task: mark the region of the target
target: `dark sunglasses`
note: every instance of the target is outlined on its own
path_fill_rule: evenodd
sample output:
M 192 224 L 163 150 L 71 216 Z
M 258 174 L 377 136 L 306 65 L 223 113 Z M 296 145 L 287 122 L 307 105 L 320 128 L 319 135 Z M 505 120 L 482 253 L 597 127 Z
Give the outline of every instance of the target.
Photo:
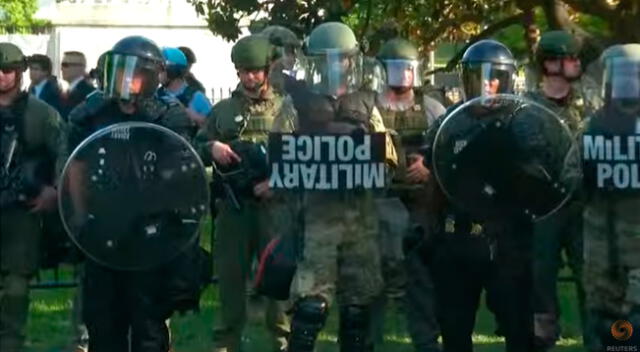
M 82 64 L 78 63 L 72 63 L 66 62 L 62 62 L 61 65 L 61 67 L 66 68 L 73 66 L 82 66 Z

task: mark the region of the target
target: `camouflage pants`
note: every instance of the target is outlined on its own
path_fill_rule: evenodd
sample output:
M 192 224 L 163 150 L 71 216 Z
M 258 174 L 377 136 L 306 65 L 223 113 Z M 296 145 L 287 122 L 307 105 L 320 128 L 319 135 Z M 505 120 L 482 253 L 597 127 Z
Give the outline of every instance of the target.
M 307 197 L 303 206 L 304 216 L 304 253 L 292 282 L 291 292 L 294 299 L 298 299 L 311 296 L 318 296 L 330 303 L 335 295 L 339 305 L 369 305 L 377 298 L 382 288 L 382 281 L 377 236 L 378 225 L 373 200 L 369 195 L 350 195 L 344 196 L 332 195 Z
M 435 310 L 435 293 L 430 268 L 426 265 L 428 261 L 427 254 L 425 250 L 428 245 L 427 238 L 432 226 L 428 220 L 427 197 L 424 188 L 410 192 L 402 192 L 398 194 L 400 198 L 388 198 L 382 202 L 387 206 L 379 206 L 378 210 L 380 218 L 380 249 L 382 257 L 382 274 L 384 281 L 384 290 L 372 308 L 372 335 L 377 346 L 383 344 L 385 327 L 385 311 L 388 300 L 395 300 L 406 319 L 407 327 L 416 351 L 422 352 L 433 351 L 439 351 L 438 339 L 439 331 Z M 407 236 L 416 236 L 415 243 L 412 248 L 407 248 L 407 253 L 403 253 L 403 242 Z
M 0 338 L 0 352 L 15 352 L 23 350 L 29 303 L 29 282 L 37 269 L 39 254 L 39 243 L 41 235 L 40 217 L 25 210 L 16 208 L 1 209 L 0 224 L 0 287 Z
M 533 265 L 534 283 L 534 325 L 536 345 L 544 350 L 553 347 L 559 336 L 560 328 L 558 320 L 560 313 L 557 294 L 557 282 L 558 274 L 562 264 L 562 257 L 563 249 L 576 281 L 576 286 L 580 315 L 583 322 L 585 318 L 584 305 L 584 289 L 582 285 L 583 250 L 582 231 L 582 205 L 577 202 L 571 202 L 551 216 L 537 223 L 534 228 L 534 261 Z
M 254 259 L 257 259 L 259 249 L 271 239 L 272 221 L 271 214 L 268 210 L 268 205 L 245 201 L 240 211 L 234 209 L 225 202 L 220 202 L 219 210 L 215 225 L 216 244 L 215 253 L 217 272 L 219 279 L 218 287 L 221 303 L 219 313 L 215 316 L 214 337 L 214 342 L 217 348 L 231 352 L 236 352 L 240 350 L 242 334 L 247 318 L 247 281 L 249 277 Z M 272 350 L 279 350 L 285 347 L 289 329 L 289 323 L 285 311 L 286 303 L 273 300 L 266 301 L 265 323 L 272 336 Z
M 584 251 L 585 264 L 584 269 L 584 280 L 586 296 L 587 314 L 585 337 L 586 351 L 604 351 L 610 346 L 633 346 L 640 351 L 640 335 L 636 332 L 640 327 L 640 254 L 640 219 L 637 215 L 637 203 L 629 202 L 594 204 L 586 207 L 584 214 L 584 234 L 585 238 Z M 625 329 L 612 329 L 616 321 L 628 321 L 635 331 L 629 340 L 620 340 L 613 337 L 613 330 L 623 331 Z M 617 267 L 613 266 L 612 254 L 617 251 Z M 615 238 L 612 243 L 607 236 L 613 233 Z

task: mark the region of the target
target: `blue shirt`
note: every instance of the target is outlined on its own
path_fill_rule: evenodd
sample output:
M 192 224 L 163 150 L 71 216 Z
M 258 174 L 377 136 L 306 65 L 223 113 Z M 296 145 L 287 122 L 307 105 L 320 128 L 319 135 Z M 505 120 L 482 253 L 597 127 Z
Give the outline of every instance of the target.
M 212 109 L 212 105 L 206 96 L 200 91 L 196 91 L 193 95 L 188 105 L 188 107 L 197 113 L 204 116 L 208 115 Z M 168 89 L 165 91 L 169 94 L 175 97 L 177 97 L 184 93 L 188 85 L 185 82 L 181 87 L 175 91 L 172 91 Z

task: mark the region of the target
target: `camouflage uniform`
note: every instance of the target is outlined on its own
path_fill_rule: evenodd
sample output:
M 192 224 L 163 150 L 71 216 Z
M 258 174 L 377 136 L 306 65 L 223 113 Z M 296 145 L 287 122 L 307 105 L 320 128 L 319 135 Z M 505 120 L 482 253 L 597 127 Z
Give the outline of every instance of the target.
M 275 230 L 279 228 L 272 213 L 273 202 L 260 200 L 251 195 L 235 190 L 242 205 L 241 209 L 235 209 L 228 199 L 217 201 L 218 214 L 215 220 L 216 254 L 216 266 L 223 269 L 218 271 L 221 306 L 220 313 L 215 317 L 214 337 L 216 348 L 222 351 L 236 352 L 240 350 L 242 334 L 245 325 L 247 312 L 246 284 L 252 268 L 253 260 L 257 258 L 259 250 L 263 247 L 275 236 Z M 292 119 L 296 115 L 290 101 L 270 87 L 259 96 L 246 90 L 240 83 L 230 98 L 221 101 L 214 106 L 203 131 L 198 136 L 199 153 L 206 165 L 212 164 L 211 141 L 227 143 L 237 140 L 265 144 L 275 118 Z M 284 303 L 269 299 L 267 303 L 266 316 L 266 325 L 272 336 L 273 351 L 281 351 L 285 349 L 289 328 L 289 322 L 285 314 Z M 242 39 L 233 47 L 232 58 L 237 67 L 258 68 L 249 62 L 254 59 L 238 58 L 233 54 L 244 50 L 250 54 L 252 47 L 258 52 L 262 45 L 269 45 L 268 39 L 254 35 Z M 260 67 L 268 66 L 267 57 L 269 53 L 261 53 L 264 63 L 260 63 Z
M 564 249 L 568 264 L 575 278 L 580 316 L 584 322 L 584 289 L 582 284 L 583 250 L 582 217 L 584 202 L 581 195 L 577 194 L 555 214 L 535 223 L 534 230 L 534 320 L 537 343 L 541 348 L 548 348 L 554 345 L 560 333 L 560 328 L 558 320 L 560 312 L 557 297 L 557 281 L 562 262 L 562 253 Z M 566 105 L 559 105 L 545 97 L 542 91 L 525 94 L 525 96 L 555 112 L 576 136 L 582 125 L 583 107 L 581 98 L 571 94 L 566 100 Z
M 640 206 L 640 196 L 637 189 L 616 189 L 607 183 L 605 187 L 597 188 L 587 181 L 586 198 L 583 216 L 584 236 L 584 283 L 587 314 L 585 350 L 592 352 L 607 350 L 611 347 L 632 346 L 636 348 L 640 347 L 640 335 L 636 332 L 640 324 L 640 254 L 640 218 L 637 213 Z M 604 106 L 585 121 L 585 134 L 601 136 L 608 140 L 612 136 L 638 136 L 640 132 L 640 98 L 637 91 L 627 98 L 635 112 L 623 111 L 613 96 L 614 79 L 635 79 L 640 81 L 640 77 L 623 77 L 610 74 L 605 76 L 608 81 L 603 82 Z M 610 46 L 601 56 L 601 61 L 606 65 L 612 65 L 612 61 L 624 59 L 635 65 L 636 73 L 640 71 L 640 45 L 636 44 Z M 614 333 L 631 332 L 629 328 L 621 328 L 613 323 L 620 320 L 625 321 L 631 324 L 633 331 L 627 340 L 613 338 Z M 585 180 L 591 180 L 590 169 L 585 168 Z M 638 165 L 637 157 L 631 165 Z
M 429 196 L 430 187 L 425 184 L 411 184 L 406 181 L 406 171 L 409 166 L 409 155 L 421 152 L 417 149 L 422 146 L 426 129 L 433 120 L 444 112 L 444 108 L 436 101 L 427 97 L 405 110 L 397 111 L 388 106 L 384 106 L 379 97 L 377 105 L 383 117 L 385 127 L 391 131 L 398 157 L 399 164 L 394 176 L 393 182 L 388 192 L 380 202 L 392 202 L 397 205 L 391 209 L 382 208 L 379 212 L 381 222 L 380 241 L 382 260 L 382 272 L 385 283 L 385 297 L 395 299 L 404 297 L 405 311 L 408 321 L 408 327 L 412 340 L 418 351 L 438 350 L 437 338 L 439 334 L 435 314 L 433 285 L 428 267 L 424 264 L 428 261 L 423 250 L 428 246 L 427 236 L 432 229 L 432 224 L 428 217 L 430 213 Z M 384 304 L 385 298 L 381 297 L 380 304 L 375 306 L 373 326 L 379 330 L 375 334 L 381 339 L 384 332 Z M 402 256 L 403 242 L 407 236 L 415 237 L 415 246 L 407 249 Z M 405 223 L 397 223 L 401 219 L 406 219 Z M 379 310 L 377 318 L 375 310 Z
M 61 141 L 63 133 L 63 125 L 59 114 L 47 104 L 26 93 L 19 92 L 14 101 L 8 106 L 0 106 L 0 114 L 2 145 L 1 193 L 2 197 L 0 224 L 0 350 L 4 352 L 22 351 L 24 343 L 29 303 L 29 282 L 38 269 L 42 214 L 32 212 L 25 203 L 37 195 L 38 190 L 33 190 L 35 194 L 25 194 L 26 190 L 14 188 L 26 185 L 24 181 L 31 183 L 41 181 L 52 184 L 62 158 Z M 21 76 L 26 66 L 22 52 L 15 46 L 8 43 L 0 43 L 0 69 L 15 72 L 18 88 L 21 81 Z M 41 167 L 45 166 L 49 175 L 27 175 L 27 164 L 35 162 Z M 24 182 L 15 183 L 10 180 L 15 176 L 19 176 Z M 11 148 L 12 140 L 16 142 L 12 157 Z M 45 178 L 36 181 L 32 177 Z M 39 187 L 45 184 L 33 185 Z
M 330 304 L 335 294 L 340 305 L 369 305 L 382 289 L 382 284 L 377 237 L 378 233 L 378 222 L 372 193 L 336 195 L 319 192 L 306 192 L 301 208 L 304 209 L 304 255 L 299 265 L 293 281 L 291 291 L 294 299 L 312 296 L 320 296 Z M 288 133 L 299 131 L 298 119 L 281 115 L 274 121 L 273 132 Z M 386 132 L 383 121 L 378 109 L 373 108 L 370 120 L 371 132 Z M 389 139 L 387 146 L 388 162 L 394 164 L 397 159 L 394 148 Z
M 553 215 L 535 223 L 534 230 L 534 261 L 533 265 L 534 285 L 534 326 L 536 347 L 545 350 L 552 348 L 560 334 L 559 318 L 560 310 L 557 297 L 557 282 L 562 260 L 563 249 L 570 267 L 575 275 L 579 309 L 582 321 L 584 321 L 584 291 L 582 285 L 582 229 L 581 218 L 583 202 L 582 197 L 578 194 Z M 580 90 L 573 87 L 577 84 L 570 84 L 580 77 L 581 72 L 576 70 L 569 71 L 565 70 L 565 60 L 577 60 L 579 45 L 571 34 L 565 31 L 549 31 L 542 35 L 536 53 L 536 63 L 544 80 L 542 84 L 552 84 L 564 83 L 572 88 L 563 99 L 552 99 L 546 96 L 542 88 L 525 94 L 526 97 L 553 111 L 564 123 L 575 137 L 582 127 L 585 107 Z
M 35 214 L 31 212 L 23 205 L 15 204 L 2 209 L 0 239 L 1 261 L 0 320 L 0 351 L 19 351 L 23 343 L 29 303 L 28 286 L 30 280 L 38 268 L 39 250 L 41 231 L 41 214 Z M 60 155 L 60 141 L 63 127 L 60 116 L 53 108 L 31 96 L 25 96 L 18 99 L 26 100 L 26 108 L 23 115 L 26 125 L 23 145 L 18 147 L 23 150 L 24 155 L 39 151 L 48 153 L 52 159 Z

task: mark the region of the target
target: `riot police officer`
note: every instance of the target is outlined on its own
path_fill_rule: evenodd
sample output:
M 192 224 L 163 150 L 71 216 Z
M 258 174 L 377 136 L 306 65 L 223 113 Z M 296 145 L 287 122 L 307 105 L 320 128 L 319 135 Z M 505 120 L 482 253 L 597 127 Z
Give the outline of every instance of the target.
M 386 81 L 384 87 L 376 96 L 376 105 L 382 115 L 385 127 L 392 131 L 392 136 L 398 155 L 399 165 L 395 172 L 393 182 L 384 200 L 378 200 L 388 205 L 379 211 L 380 219 L 388 219 L 381 224 L 381 246 L 383 277 L 385 281 L 385 291 L 383 295 L 391 299 L 401 300 L 404 298 L 409 331 L 417 351 L 431 351 L 438 350 L 438 331 L 434 303 L 435 295 L 429 269 L 424 265 L 428 260 L 424 249 L 428 246 L 427 237 L 431 227 L 428 216 L 430 212 L 427 182 L 432 181 L 430 171 L 423 165 L 423 158 L 420 152 L 427 127 L 445 112 L 445 108 L 434 99 L 425 95 L 420 91 L 421 83 L 421 69 L 418 51 L 413 44 L 403 38 L 395 38 L 383 44 L 377 56 L 384 69 Z M 382 311 L 373 319 L 378 328 L 377 335 L 379 341 L 383 338 L 384 316 Z M 409 244 L 412 239 L 406 237 L 413 237 L 413 244 L 408 245 L 407 252 L 402 255 L 403 239 Z M 385 297 L 381 297 L 380 304 L 373 307 L 377 310 L 383 310 Z M 401 219 L 405 219 L 406 223 L 398 224 Z
M 435 247 L 432 259 L 432 267 L 438 305 L 438 316 L 443 342 L 443 350 L 460 352 L 473 350 L 471 336 L 482 290 L 486 290 L 488 306 L 494 313 L 499 324 L 504 330 L 507 351 L 526 351 L 531 348 L 532 318 L 528 293 L 531 289 L 530 262 L 530 225 L 525 221 L 515 220 L 515 216 L 508 214 L 489 219 L 482 214 L 469 211 L 471 205 L 445 199 L 444 193 L 436 194 L 433 201 L 438 204 Z M 461 76 L 464 86 L 464 102 L 477 97 L 489 97 L 502 93 L 513 93 L 515 62 L 510 50 L 495 40 L 482 40 L 470 46 L 465 52 L 461 61 L 462 71 Z M 432 158 L 436 141 L 436 134 L 444 122 L 461 103 L 451 107 L 428 131 L 425 163 L 432 171 L 438 161 Z M 492 115 L 511 114 L 499 108 L 471 106 L 464 114 L 475 121 L 474 114 L 488 114 Z M 469 187 L 476 182 L 482 183 L 481 174 L 460 174 L 467 178 Z M 444 192 L 443 180 L 439 178 L 438 192 Z M 485 162 L 476 158 L 472 163 Z M 465 142 L 458 142 L 458 149 Z M 495 164 L 496 168 L 505 166 Z
M 543 350 L 553 347 L 560 333 L 558 322 L 560 312 L 557 296 L 557 279 L 562 260 L 563 249 L 576 281 L 578 303 L 582 319 L 584 320 L 584 292 L 582 284 L 582 200 L 578 194 L 574 199 L 552 216 L 537 222 L 534 228 L 534 306 L 535 314 L 534 321 L 536 334 L 535 341 L 537 347 Z M 549 108 L 558 114 L 575 136 L 582 126 L 583 112 L 583 103 L 578 91 L 573 88 L 573 83 L 580 78 L 582 71 L 579 55 L 579 46 L 575 38 L 567 31 L 551 31 L 543 34 L 537 47 L 536 58 L 542 79 L 541 86 L 538 90 L 525 94 L 526 97 Z
M 56 209 L 55 180 L 57 176 L 56 165 L 63 161 L 60 139 L 62 135 L 63 127 L 60 115 L 50 106 L 25 92 L 21 88 L 22 78 L 27 66 L 26 58 L 18 47 L 12 43 L 0 43 L 0 113 L 2 165 L 0 171 L 0 207 L 2 214 L 0 220 L 0 350 L 9 352 L 22 351 L 24 342 L 29 303 L 29 282 L 38 269 L 42 213 Z
M 314 350 L 315 342 L 326 321 L 333 295 L 337 294 L 340 315 L 339 338 L 340 350 L 352 352 L 367 351 L 371 347 L 370 330 L 370 306 L 381 291 L 382 283 L 377 236 L 378 225 L 373 197 L 370 191 L 352 192 L 339 192 L 305 191 L 300 204 L 304 242 L 303 254 L 292 282 L 291 292 L 294 303 L 288 352 L 310 352 Z M 274 132 L 287 132 L 349 134 L 355 131 L 386 132 L 379 112 L 373 103 L 369 103 L 358 95 L 362 82 L 362 59 L 358 43 L 352 30 L 344 24 L 336 22 L 327 22 L 316 27 L 311 33 L 304 51 L 304 82 L 308 90 L 295 95 L 293 100 L 299 115 L 295 118 L 278 118 L 274 123 Z M 394 147 L 387 137 L 386 162 L 395 167 L 397 160 Z
M 221 307 L 221 311 L 215 318 L 214 339 L 216 351 L 239 352 L 246 318 L 246 282 L 253 262 L 259 249 L 270 240 L 276 227 L 271 212 L 270 193 L 267 181 L 268 173 L 259 161 L 266 165 L 266 154 L 262 152 L 276 116 L 283 115 L 293 119 L 295 112 L 290 101 L 271 86 L 269 71 L 275 52 L 268 39 L 263 36 L 252 35 L 240 39 L 232 48 L 231 59 L 237 70 L 240 83 L 230 98 L 221 101 L 215 105 L 203 131 L 198 135 L 200 154 L 207 165 L 213 163 L 215 171 L 214 184 L 218 184 L 216 192 L 218 213 L 215 222 L 216 250 L 216 264 L 223 269 L 218 272 Z M 266 324 L 272 335 L 274 351 L 285 351 L 289 326 L 283 303 L 270 299 L 266 314 Z
M 601 54 L 600 61 L 602 69 L 602 97 L 605 104 L 585 121 L 585 130 L 582 136 L 586 201 L 584 209 L 584 284 L 586 295 L 587 321 L 587 350 L 592 352 L 613 349 L 632 349 L 640 344 L 637 332 L 632 331 L 640 325 L 640 261 L 637 253 L 640 243 L 640 220 L 638 213 L 640 184 L 638 151 L 640 150 L 640 44 L 627 44 L 611 46 Z
M 301 42 L 295 33 L 286 27 L 275 25 L 269 25 L 257 34 L 267 37 L 276 50 L 276 59 L 273 64 L 271 70 L 271 78 L 272 86 L 277 89 L 291 94 L 295 94 L 296 86 L 296 81 L 292 73 L 295 68 L 297 60 L 301 47 Z
M 169 350 L 169 334 L 165 320 L 169 318 L 175 307 L 167 285 L 172 279 L 163 266 L 133 270 L 96 260 L 95 253 L 90 253 L 85 264 L 82 287 L 84 297 L 91 297 L 83 302 L 83 319 L 89 331 L 89 351 L 154 351 L 163 352 Z M 67 151 L 72 151 L 88 137 L 98 130 L 120 122 L 139 121 L 155 124 L 171 129 L 185 138 L 189 138 L 191 122 L 180 103 L 168 104 L 153 96 L 159 84 L 159 74 L 163 66 L 164 59 L 160 50 L 151 40 L 138 36 L 131 36 L 118 41 L 104 57 L 104 79 L 102 83 L 103 91 L 92 95 L 84 102 L 71 112 Z M 67 167 L 73 195 L 84 185 L 77 180 L 89 168 L 77 159 Z M 81 239 L 88 241 L 105 235 L 96 227 L 93 233 L 84 233 Z M 139 248 L 140 253 L 145 254 L 145 248 Z M 114 203 L 114 207 L 123 206 Z M 96 172 L 101 170 L 88 170 Z

